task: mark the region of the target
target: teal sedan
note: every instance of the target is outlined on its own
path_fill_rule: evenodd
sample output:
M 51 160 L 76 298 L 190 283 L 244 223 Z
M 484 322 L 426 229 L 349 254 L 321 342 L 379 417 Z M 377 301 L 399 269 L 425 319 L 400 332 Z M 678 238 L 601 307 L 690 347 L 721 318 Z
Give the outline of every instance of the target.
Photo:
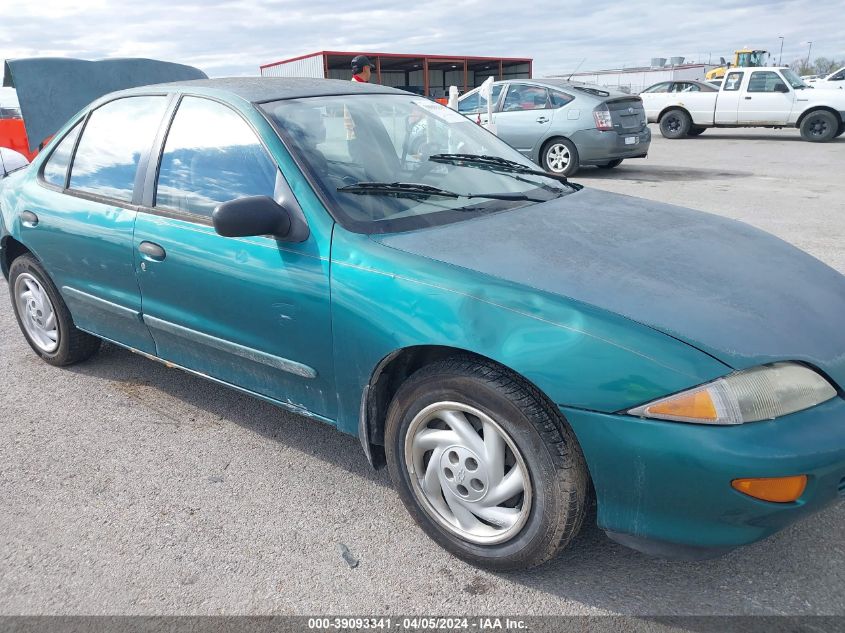
M 841 498 L 845 489 L 845 277 L 798 249 L 747 225 L 704 213 L 582 187 L 543 170 L 475 123 L 437 103 L 387 87 L 326 80 L 246 78 L 192 81 L 139 87 L 103 96 L 70 119 L 30 166 L 0 181 L 0 259 L 21 331 L 36 355 L 58 367 L 88 360 L 107 341 L 359 436 L 365 457 L 375 467 L 386 466 L 409 513 L 429 536 L 453 554 L 480 566 L 500 570 L 528 568 L 552 558 L 575 537 L 594 498 L 598 525 L 618 542 L 659 555 L 702 559 L 760 539 Z

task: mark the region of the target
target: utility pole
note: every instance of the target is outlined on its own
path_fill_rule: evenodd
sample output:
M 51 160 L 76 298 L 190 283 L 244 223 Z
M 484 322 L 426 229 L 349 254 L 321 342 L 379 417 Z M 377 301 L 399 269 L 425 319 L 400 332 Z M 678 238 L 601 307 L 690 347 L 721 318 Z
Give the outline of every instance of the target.
M 809 69 L 811 51 L 813 42 L 811 41 L 807 42 L 809 45 L 807 59 L 806 65 Z
M 782 54 L 784 42 L 784 36 L 779 36 L 780 42 L 780 51 L 779 55 L 778 66 L 782 66 Z

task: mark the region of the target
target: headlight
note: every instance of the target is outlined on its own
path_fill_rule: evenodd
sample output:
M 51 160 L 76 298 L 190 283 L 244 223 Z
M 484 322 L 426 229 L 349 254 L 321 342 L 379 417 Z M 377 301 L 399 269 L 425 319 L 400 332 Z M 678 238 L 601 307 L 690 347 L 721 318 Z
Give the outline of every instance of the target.
M 781 362 L 738 372 L 692 389 L 629 410 L 628 414 L 640 417 L 704 424 L 729 425 L 772 419 L 809 408 L 835 397 L 837 392 L 822 376 L 805 366 L 790 362 Z

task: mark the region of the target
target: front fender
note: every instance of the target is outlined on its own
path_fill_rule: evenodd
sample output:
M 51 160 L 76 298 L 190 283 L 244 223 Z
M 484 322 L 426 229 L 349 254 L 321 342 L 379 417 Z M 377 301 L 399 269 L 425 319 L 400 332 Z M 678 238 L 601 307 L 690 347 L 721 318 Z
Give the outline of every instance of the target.
M 348 433 L 357 434 L 362 393 L 378 364 L 396 350 L 421 345 L 444 346 L 473 352 L 511 368 L 536 385 L 556 404 L 610 413 L 711 380 L 731 370 L 727 366 L 688 345 L 645 326 L 592 307 L 467 270 L 393 249 L 337 226 L 333 237 L 331 271 L 333 335 L 338 397 L 338 427 Z

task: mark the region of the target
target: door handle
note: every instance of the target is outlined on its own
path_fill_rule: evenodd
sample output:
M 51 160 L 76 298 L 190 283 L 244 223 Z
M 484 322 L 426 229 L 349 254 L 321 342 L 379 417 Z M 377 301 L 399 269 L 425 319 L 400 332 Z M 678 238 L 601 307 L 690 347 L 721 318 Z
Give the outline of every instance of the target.
M 536 121 L 539 123 L 545 123 L 549 121 L 549 119 L 543 116 L 541 116 L 536 119 Z
M 142 241 L 139 245 L 139 251 L 148 258 L 157 261 L 163 261 L 166 257 L 166 251 L 160 245 L 147 241 Z
M 749 96 L 745 96 L 744 99 L 746 100 L 750 100 L 753 98 Z
M 21 213 L 20 218 L 23 225 L 30 228 L 34 227 L 39 224 L 39 219 L 37 215 L 30 211 L 26 210 Z

